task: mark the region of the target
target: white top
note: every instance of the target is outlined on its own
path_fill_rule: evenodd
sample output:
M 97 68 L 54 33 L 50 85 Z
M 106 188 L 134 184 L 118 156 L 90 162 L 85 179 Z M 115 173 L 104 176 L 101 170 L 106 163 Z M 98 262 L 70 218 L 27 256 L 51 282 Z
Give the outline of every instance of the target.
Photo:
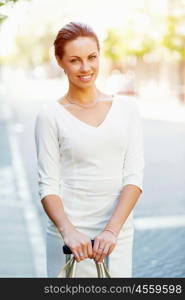
M 131 99 L 127 96 L 118 95 L 114 95 L 113 101 L 112 105 L 103 122 L 97 127 L 92 126 L 80 120 L 76 117 L 57 101 L 53 103 L 44 105 L 37 115 L 35 125 L 35 138 L 37 154 L 39 183 L 39 190 L 40 200 L 51 193 L 59 196 L 63 202 L 65 211 L 75 226 L 81 227 L 89 225 L 99 228 L 108 221 L 118 200 L 118 196 L 124 185 L 133 184 L 143 190 L 143 172 L 144 166 L 142 125 L 139 110 L 136 100 Z

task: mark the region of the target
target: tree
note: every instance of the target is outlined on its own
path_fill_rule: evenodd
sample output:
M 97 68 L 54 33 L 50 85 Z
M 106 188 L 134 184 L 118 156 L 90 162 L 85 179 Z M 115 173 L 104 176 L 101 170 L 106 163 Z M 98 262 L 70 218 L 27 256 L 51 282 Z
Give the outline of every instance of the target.
M 107 34 L 103 44 L 103 53 L 112 63 L 112 68 L 119 69 L 121 72 L 121 60 L 124 54 L 125 56 L 126 54 L 124 46 L 124 43 L 123 43 L 121 34 L 117 31 L 111 28 L 107 30 Z
M 121 65 L 124 57 L 125 59 L 130 56 L 134 56 L 138 59 L 142 59 L 144 55 L 149 53 L 152 52 L 155 46 L 155 43 L 148 33 L 144 33 L 139 35 L 136 31 L 134 26 L 132 22 L 128 22 L 128 26 L 122 30 L 117 31 L 119 30 L 110 29 L 107 31 L 107 35 L 104 41 L 103 51 L 104 55 L 112 61 L 113 68 L 122 69 Z
M 53 42 L 55 36 L 53 32 L 52 31 L 52 25 L 48 22 L 45 26 L 45 30 L 42 34 L 38 34 L 37 31 L 37 24 L 30 27 L 30 31 L 25 34 L 21 34 L 17 35 L 15 41 L 16 49 L 15 53 L 7 58 L 11 64 L 22 66 L 23 68 L 30 69 L 35 68 L 36 66 L 44 64 L 50 62 L 50 49 Z
M 7 5 L 12 3 L 12 4 L 18 1 L 19 0 L 0 0 L 0 8 L 2 8 Z M 6 20 L 8 16 L 0 12 L 0 25 Z
M 166 32 L 163 36 L 161 40 L 161 45 L 165 48 L 171 53 L 176 52 L 174 53 L 178 53 L 179 59 L 179 78 L 180 82 L 179 83 L 180 85 L 178 95 L 180 100 L 183 102 L 185 101 L 185 90 L 184 92 L 185 85 L 185 81 L 184 77 L 185 71 L 185 46 L 184 48 L 185 43 L 184 24 L 184 14 L 180 15 L 182 16 L 176 16 L 170 15 L 165 18 L 166 26 Z
M 13 5 L 17 2 L 21 0 L 0 0 L 0 26 L 8 17 L 6 14 L 2 13 L 1 9 L 2 11 L 5 7 L 6 8 L 8 7 L 6 6 Z M 25 0 L 28 1 L 32 1 L 30 0 Z

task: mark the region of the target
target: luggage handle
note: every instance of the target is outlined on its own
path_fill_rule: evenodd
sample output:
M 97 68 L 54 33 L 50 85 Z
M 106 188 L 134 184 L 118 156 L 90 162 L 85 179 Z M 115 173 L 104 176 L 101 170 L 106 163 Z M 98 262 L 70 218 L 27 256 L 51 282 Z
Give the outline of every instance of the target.
M 63 248 L 63 253 L 66 254 L 72 254 L 72 252 L 70 248 L 66 245 L 64 245 Z M 92 248 L 94 246 L 94 242 L 96 241 L 92 240 L 91 239 Z

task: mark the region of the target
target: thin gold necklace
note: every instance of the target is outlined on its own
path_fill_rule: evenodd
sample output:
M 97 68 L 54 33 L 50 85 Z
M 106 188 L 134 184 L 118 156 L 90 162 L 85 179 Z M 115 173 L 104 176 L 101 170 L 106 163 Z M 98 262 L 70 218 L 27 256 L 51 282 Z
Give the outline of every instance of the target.
M 65 98 L 69 103 L 74 104 L 81 107 L 85 108 L 89 108 L 94 107 L 97 103 L 97 102 L 101 101 L 96 99 L 93 103 L 92 101 L 92 104 L 88 105 L 83 105 L 76 102 L 73 102 L 69 100 L 67 96 L 65 96 Z

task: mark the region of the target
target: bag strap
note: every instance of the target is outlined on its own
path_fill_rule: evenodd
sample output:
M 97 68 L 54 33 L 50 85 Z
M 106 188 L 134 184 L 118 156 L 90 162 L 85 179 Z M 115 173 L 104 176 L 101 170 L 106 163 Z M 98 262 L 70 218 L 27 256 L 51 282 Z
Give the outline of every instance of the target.
M 101 263 L 96 262 L 95 261 L 98 275 L 99 278 L 111 278 L 111 277 L 108 271 L 106 266 L 105 265 L 104 261 Z
M 103 260 L 103 264 L 105 272 L 107 276 L 107 278 L 111 278 L 110 274 Z
M 73 256 L 73 258 L 72 262 L 69 267 L 70 269 L 68 274 L 68 278 L 74 278 L 75 277 L 76 265 L 77 262 Z
M 60 278 L 64 278 L 64 273 L 66 270 L 66 278 L 74 278 L 75 276 L 76 264 L 77 262 L 74 256 L 63 266 L 63 267 L 60 271 L 57 277 Z M 96 265 L 97 272 L 98 278 L 111 278 L 111 277 L 105 265 L 104 261 L 101 263 L 99 263 L 94 260 L 94 261 Z
M 71 257 L 69 261 L 63 266 L 59 273 L 57 277 L 63 278 L 65 276 L 63 276 L 65 271 L 67 271 L 67 277 L 70 269 L 69 267 L 71 266 L 71 265 L 73 261 L 74 257 Z

